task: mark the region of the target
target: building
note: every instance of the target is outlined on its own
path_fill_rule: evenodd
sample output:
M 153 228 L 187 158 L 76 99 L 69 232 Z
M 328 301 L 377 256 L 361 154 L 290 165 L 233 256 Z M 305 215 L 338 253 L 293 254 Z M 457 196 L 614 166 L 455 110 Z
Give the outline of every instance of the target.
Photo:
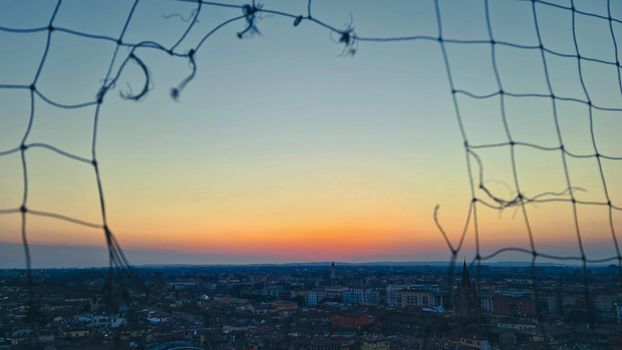
M 458 316 L 465 317 L 476 317 L 478 313 L 478 308 L 476 300 L 476 286 L 472 282 L 469 275 L 469 271 L 465 261 L 463 265 L 461 280 L 457 290 L 457 300 L 456 311 Z
M 296 311 L 298 306 L 297 303 L 290 301 L 278 300 L 280 301 L 275 301 L 271 303 L 272 308 L 274 313 L 288 313 Z
M 493 303 L 492 299 L 493 297 L 491 294 L 487 293 L 478 293 L 478 298 L 479 302 L 480 310 L 482 314 L 488 315 L 492 314 L 493 310 Z
M 337 299 L 342 300 L 344 292 L 348 291 L 350 289 L 346 287 L 333 286 L 324 288 L 326 294 L 326 298 L 333 299 Z
M 534 322 L 524 322 L 514 321 L 516 322 L 508 321 L 501 321 L 494 323 L 496 327 L 505 329 L 509 329 L 522 332 L 531 334 L 535 334 L 537 326 Z
M 442 295 L 427 290 L 415 289 L 407 289 L 396 292 L 396 306 L 400 308 L 430 308 L 439 306 L 443 306 Z
M 304 294 L 305 304 L 309 306 L 313 306 L 319 304 L 322 300 L 326 298 L 326 292 L 317 290 L 312 290 L 308 291 L 304 291 L 306 292 Z
M 59 333 L 60 337 L 65 338 L 84 338 L 90 336 L 91 332 L 88 329 L 80 327 L 74 327 L 68 326 L 70 327 L 61 327 L 59 331 Z
M 110 315 L 112 316 L 104 315 L 97 315 L 92 317 L 92 322 L 94 327 L 99 327 L 116 328 L 121 326 L 127 324 L 127 319 L 119 315 Z
M 295 349 L 306 350 L 339 350 L 344 349 L 342 345 L 343 341 L 332 337 L 318 336 L 310 336 L 303 339 L 299 339 L 295 341 L 296 345 Z
M 271 286 L 268 286 L 262 289 L 262 295 L 263 296 L 276 299 L 281 298 L 285 293 L 283 286 L 275 285 Z
M 396 307 L 397 305 L 397 292 L 401 290 L 413 288 L 416 286 L 412 284 L 389 284 L 386 288 L 386 302 L 387 306 L 392 307 Z
M 390 341 L 386 337 L 378 336 L 368 336 L 361 341 L 360 350 L 390 350 Z
M 535 301 L 529 296 L 517 296 L 493 295 L 492 302 L 493 314 L 495 315 L 513 317 L 526 317 L 535 316 Z
M 352 304 L 371 305 L 379 303 L 380 297 L 378 291 L 369 289 L 353 289 L 343 293 L 343 302 L 347 304 Z
M 476 335 L 472 337 L 463 337 L 450 341 L 450 345 L 451 344 L 457 347 L 454 348 L 463 348 L 461 349 L 467 348 L 485 350 L 490 350 L 491 348 L 490 344 L 487 340 L 478 338 Z

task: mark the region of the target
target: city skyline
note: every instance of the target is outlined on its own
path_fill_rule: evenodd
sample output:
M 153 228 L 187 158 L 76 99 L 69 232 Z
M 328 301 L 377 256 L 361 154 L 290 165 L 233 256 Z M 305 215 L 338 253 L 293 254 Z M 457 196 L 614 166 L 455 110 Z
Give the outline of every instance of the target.
M 0 349 L 92 350 L 414 350 L 622 349 L 622 0 L 591 0 L 1 0 L 0 5 Z

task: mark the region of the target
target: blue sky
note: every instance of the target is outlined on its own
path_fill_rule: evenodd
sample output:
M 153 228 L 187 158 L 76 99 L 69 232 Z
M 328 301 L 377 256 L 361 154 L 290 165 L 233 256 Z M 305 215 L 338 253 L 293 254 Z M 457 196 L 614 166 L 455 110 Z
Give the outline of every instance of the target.
M 196 55 L 197 74 L 175 102 L 168 92 L 191 72 L 187 61 L 154 50 L 140 49 L 135 53 L 148 65 L 152 82 L 150 93 L 138 103 L 121 99 L 118 91 L 140 91 L 143 77 L 137 65 L 129 65 L 102 108 L 98 149 L 111 225 L 121 243 L 134 249 L 164 249 L 219 256 L 206 262 L 246 262 L 249 255 L 259 261 L 336 260 L 426 260 L 447 258 L 447 249 L 432 220 L 434 206 L 441 204 L 443 223 L 456 240 L 470 199 L 464 152 L 439 44 L 430 40 L 383 43 L 359 42 L 355 57 L 342 57 L 342 47 L 326 29 L 306 21 L 294 28 L 291 19 L 262 13 L 258 25 L 261 35 L 239 40 L 235 34 L 244 28 L 244 21 L 232 23 L 210 38 Z M 37 88 L 55 101 L 71 104 L 93 99 L 115 48 L 113 44 L 55 32 Z M 97 222 L 101 221 L 92 168 L 35 148 L 28 153 L 31 192 L 28 206 Z M 313 2 L 313 16 L 340 29 L 352 26 L 359 36 L 438 35 L 433 1 L 317 1 Z M 94 107 L 65 111 L 38 100 L 30 142 L 44 142 L 89 158 Z M 170 47 L 188 25 L 173 13 L 188 17 L 195 5 L 177 1 L 140 1 L 123 40 L 130 42 L 153 40 Z M 63 1 L 53 25 L 116 38 L 132 3 L 128 1 Z M 0 84 L 30 84 L 45 45 L 46 33 L 0 33 Z M 456 87 L 479 95 L 497 91 L 488 44 L 447 44 L 450 64 Z M 506 106 L 511 131 L 517 140 L 553 147 L 558 145 L 549 99 L 508 98 Z M 518 93 L 548 93 L 539 51 L 500 46 L 497 50 L 498 66 L 505 90 Z M 529 208 L 543 249 L 560 254 L 578 254 L 570 206 L 553 204 Z M 496 40 L 522 45 L 537 45 L 530 1 L 490 1 L 491 23 Z M 507 142 L 497 99 L 475 100 L 462 95 L 458 98 L 469 141 L 475 144 Z M 523 190 L 529 194 L 566 189 L 559 154 L 528 150 L 518 154 Z M 440 1 L 445 38 L 488 41 L 483 1 Z M 90 246 L 104 244 L 100 231 L 34 217 L 29 223 L 29 237 L 35 243 Z M 0 94 L 0 151 L 17 146 L 26 126 L 29 107 L 28 91 L 1 89 Z M 483 243 L 489 251 L 505 245 L 526 246 L 526 235 L 520 216 L 511 211 L 481 211 Z M 545 48 L 574 55 L 570 11 L 538 3 L 538 18 Z M 583 55 L 606 61 L 616 60 L 608 22 L 579 14 L 576 24 L 577 40 Z M 593 154 L 586 107 L 569 101 L 558 104 L 565 146 L 574 153 Z M 622 108 L 622 96 L 614 66 L 587 62 L 582 69 L 594 105 Z M 5 1 L 0 6 L 0 26 L 14 28 L 45 27 L 56 1 Z M 582 207 L 581 223 L 592 255 L 612 255 L 606 211 Z M 488 185 L 503 196 L 511 197 L 513 181 L 507 149 L 481 151 Z M 553 88 L 559 96 L 583 99 L 575 59 L 547 55 Z M 0 208 L 18 208 L 22 193 L 19 153 L 0 158 Z M 622 130 L 619 111 L 596 111 L 594 131 L 602 153 L 621 157 L 618 135 Z M 593 158 L 569 162 L 580 200 L 603 200 L 602 186 Z M 240 15 L 240 9 L 205 7 L 197 25 L 180 46 L 181 51 L 193 47 L 204 34 L 224 20 Z M 19 242 L 19 216 L 0 216 L 0 241 Z M 263 1 L 264 8 L 305 15 L 306 1 Z M 622 197 L 622 187 L 616 182 L 622 167 L 612 160 L 605 165 L 612 199 Z M 576 9 L 607 16 L 607 1 L 575 1 Z M 618 43 L 622 42 L 622 24 L 612 24 Z M 468 236 L 465 254 L 472 252 L 473 236 Z M 612 14 L 621 13 L 620 3 L 612 2 Z M 569 1 L 554 2 L 569 7 Z

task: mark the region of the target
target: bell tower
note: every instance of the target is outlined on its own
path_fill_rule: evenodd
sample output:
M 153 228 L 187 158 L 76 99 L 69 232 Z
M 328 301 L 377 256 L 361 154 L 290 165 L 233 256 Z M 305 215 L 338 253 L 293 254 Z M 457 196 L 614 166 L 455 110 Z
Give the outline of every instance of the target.
M 469 271 L 465 261 L 464 260 L 460 284 L 458 285 L 457 306 L 457 312 L 459 316 L 466 317 L 475 317 L 477 313 L 476 291 L 474 287 L 475 287 L 470 278 Z

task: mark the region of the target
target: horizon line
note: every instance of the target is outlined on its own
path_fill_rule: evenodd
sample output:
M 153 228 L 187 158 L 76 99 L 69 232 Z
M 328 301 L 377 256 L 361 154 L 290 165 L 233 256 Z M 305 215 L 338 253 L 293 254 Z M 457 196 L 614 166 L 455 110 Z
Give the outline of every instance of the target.
M 165 268 L 188 267 L 192 268 L 211 267 L 293 267 L 314 267 L 329 266 L 334 262 L 336 266 L 376 266 L 393 267 L 398 266 L 402 267 L 415 266 L 422 267 L 420 266 L 441 267 L 452 264 L 448 261 L 419 261 L 414 260 L 410 261 L 379 261 L 357 262 L 323 261 L 292 262 L 252 263 L 220 263 L 200 264 L 172 263 L 159 264 L 155 263 L 151 264 L 129 264 L 133 268 Z M 511 260 L 513 261 L 500 261 L 483 263 L 479 266 L 495 265 L 498 267 L 514 267 L 518 268 L 531 267 L 531 261 Z M 69 270 L 92 269 L 108 269 L 108 266 L 86 265 L 85 266 L 49 267 L 42 267 L 34 268 L 31 270 Z M 580 267 L 582 264 L 542 262 L 534 265 L 536 267 Z M 0 271 L 19 270 L 26 270 L 26 267 L 0 267 Z M 590 267 L 600 268 L 612 266 L 616 264 L 596 263 Z M 475 267 L 475 262 L 467 264 L 470 268 Z M 453 265 L 460 265 L 457 261 Z

